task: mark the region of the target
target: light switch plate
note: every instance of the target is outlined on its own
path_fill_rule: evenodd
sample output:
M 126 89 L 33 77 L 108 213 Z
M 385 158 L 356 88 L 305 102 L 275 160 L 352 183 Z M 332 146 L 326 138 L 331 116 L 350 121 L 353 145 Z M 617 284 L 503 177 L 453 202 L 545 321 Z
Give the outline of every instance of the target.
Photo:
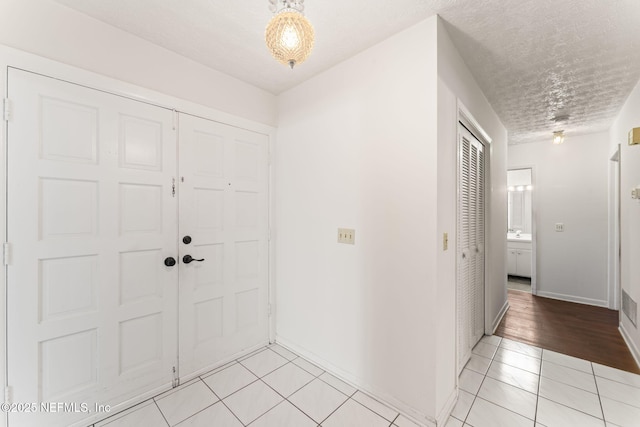
M 355 229 L 339 228 L 338 229 L 338 243 L 349 244 L 354 245 L 355 243 Z
M 555 231 L 558 232 L 563 232 L 564 230 L 564 223 L 556 223 L 555 226 Z
M 628 140 L 628 144 L 631 145 L 636 145 L 640 144 L 640 128 L 634 128 L 629 131 Z

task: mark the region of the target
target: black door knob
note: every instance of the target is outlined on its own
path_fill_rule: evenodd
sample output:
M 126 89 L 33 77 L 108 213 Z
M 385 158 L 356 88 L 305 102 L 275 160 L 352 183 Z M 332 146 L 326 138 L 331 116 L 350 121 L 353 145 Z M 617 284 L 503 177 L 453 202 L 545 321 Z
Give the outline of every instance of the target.
M 190 255 L 185 255 L 183 258 L 183 263 L 188 264 L 192 262 L 193 261 L 201 262 L 205 260 L 203 259 L 196 259 L 194 258 Z
M 190 244 L 192 240 L 192 239 L 189 235 L 183 237 L 183 243 L 186 244 Z
M 164 265 L 168 267 L 171 267 L 176 265 L 176 260 L 172 257 L 166 257 L 164 261 Z

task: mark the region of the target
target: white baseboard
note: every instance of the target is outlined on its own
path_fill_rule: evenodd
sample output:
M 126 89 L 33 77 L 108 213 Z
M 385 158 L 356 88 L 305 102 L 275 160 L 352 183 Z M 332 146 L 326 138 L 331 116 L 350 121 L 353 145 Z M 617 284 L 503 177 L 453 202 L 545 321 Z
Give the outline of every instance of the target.
M 632 355 L 635 360 L 639 368 L 640 366 L 640 351 L 633 341 L 622 323 L 619 324 L 619 330 Z
M 436 426 L 445 426 L 450 417 L 453 410 L 458 400 L 458 389 L 453 389 L 443 409 L 437 417 L 436 420 Z
M 505 302 L 503 306 L 498 314 L 494 320 L 492 324 L 492 328 L 491 330 L 492 334 L 494 334 L 497 328 L 510 307 L 507 299 Z
M 608 308 L 608 301 L 604 300 L 600 300 L 581 297 L 551 292 L 543 291 L 538 290 L 537 296 L 566 301 L 584 304 L 601 307 Z
M 311 352 L 276 334 L 276 343 L 312 362 L 324 370 L 335 376 L 373 398 L 388 406 L 421 427 L 433 427 L 442 426 L 446 423 L 441 424 L 434 418 L 425 414 L 420 413 L 394 397 L 372 386 L 361 379 L 341 369 Z

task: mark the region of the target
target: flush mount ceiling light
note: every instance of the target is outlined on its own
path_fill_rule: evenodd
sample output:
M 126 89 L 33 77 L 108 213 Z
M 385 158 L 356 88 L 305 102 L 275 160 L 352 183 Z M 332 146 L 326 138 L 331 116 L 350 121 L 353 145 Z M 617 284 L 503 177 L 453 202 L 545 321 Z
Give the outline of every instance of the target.
M 562 131 L 557 131 L 553 132 L 553 144 L 554 144 L 558 145 L 563 143 L 564 141 L 564 131 L 560 130 Z
M 269 8 L 274 14 L 265 31 L 265 38 L 267 46 L 275 59 L 284 64 L 288 65 L 293 69 L 294 66 L 305 61 L 309 55 L 313 47 L 314 41 L 314 30 L 311 24 L 303 15 L 304 5 L 304 0 L 269 0 L 270 5 Z

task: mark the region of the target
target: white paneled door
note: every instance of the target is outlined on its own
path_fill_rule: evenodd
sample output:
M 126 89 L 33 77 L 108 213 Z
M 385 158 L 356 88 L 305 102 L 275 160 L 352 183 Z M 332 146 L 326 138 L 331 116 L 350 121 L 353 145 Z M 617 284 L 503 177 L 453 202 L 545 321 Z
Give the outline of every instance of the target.
M 205 371 L 215 362 L 256 345 L 268 336 L 267 310 L 268 304 L 268 223 L 267 200 L 268 178 L 268 136 L 188 115 L 181 115 L 179 122 L 180 157 L 180 255 L 183 265 L 180 270 L 180 372 L 187 375 Z M 185 257 L 193 257 L 193 261 L 185 264 Z
M 267 207 L 266 155 L 267 137 L 183 115 L 185 142 L 178 144 L 177 119 L 174 111 L 24 71 L 9 69 L 8 88 L 12 114 L 8 123 L 7 230 L 12 253 L 7 267 L 8 375 L 12 403 L 37 403 L 38 413 L 9 413 L 9 426 L 56 426 L 83 425 L 101 405 L 120 405 L 145 393 L 152 393 L 171 386 L 177 376 L 193 376 L 194 372 L 212 366 L 240 350 L 267 342 L 267 258 L 266 229 Z M 203 261 L 184 262 L 186 254 Z M 190 245 L 182 242 L 187 234 L 193 239 Z M 42 410 L 53 403 L 55 412 Z
M 177 269 L 163 266 L 163 259 L 177 252 L 176 198 L 172 194 L 172 180 L 176 175 L 175 155 L 176 139 L 170 111 L 11 68 L 9 72 L 9 96 L 12 101 L 12 117 L 8 125 L 8 240 L 11 244 L 11 262 L 8 268 L 8 380 L 15 403 L 37 402 L 86 403 L 91 410 L 95 404 L 111 404 L 170 382 L 176 357 Z M 87 416 L 81 411 L 64 410 L 56 413 L 9 413 L 9 425 L 68 425 Z
M 485 163 L 483 146 L 472 133 L 467 130 L 464 126 L 460 124 L 459 129 L 458 191 L 457 264 L 457 301 L 458 335 L 458 367 L 459 373 L 470 358 L 472 349 L 484 334 L 484 216 L 485 202 L 484 195 Z

